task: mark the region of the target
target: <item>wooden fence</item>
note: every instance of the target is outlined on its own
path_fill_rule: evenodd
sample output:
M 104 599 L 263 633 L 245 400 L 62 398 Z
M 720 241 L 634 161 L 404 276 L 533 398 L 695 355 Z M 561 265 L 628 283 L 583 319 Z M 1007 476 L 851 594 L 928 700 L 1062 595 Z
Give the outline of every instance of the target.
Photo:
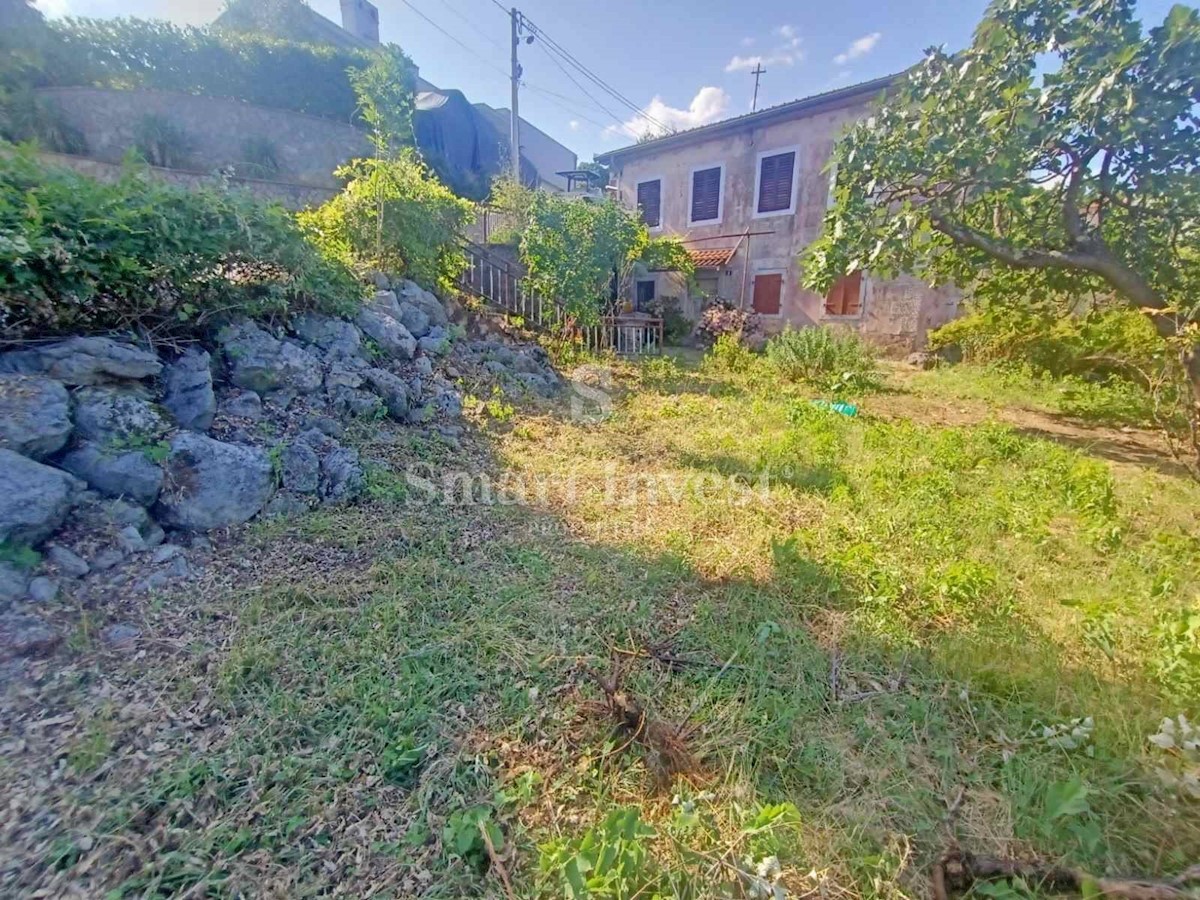
M 623 355 L 639 355 L 662 353 L 664 332 L 663 319 L 636 315 L 605 316 L 598 324 L 581 326 L 570 317 L 556 300 L 547 298 L 532 289 L 526 277 L 511 263 L 470 240 L 464 239 L 462 245 L 468 265 L 460 279 L 460 286 L 465 292 L 510 315 L 521 317 L 525 326 L 533 329 L 571 335 L 587 349 L 595 352 L 610 351 Z

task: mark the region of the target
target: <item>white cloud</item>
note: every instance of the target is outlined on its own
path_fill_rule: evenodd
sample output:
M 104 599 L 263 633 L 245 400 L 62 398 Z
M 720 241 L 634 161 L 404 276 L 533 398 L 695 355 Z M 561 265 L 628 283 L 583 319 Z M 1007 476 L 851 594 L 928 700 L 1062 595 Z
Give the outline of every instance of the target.
M 725 91 L 718 87 L 706 86 L 699 90 L 686 109 L 672 107 L 656 95 L 642 111 L 652 122 L 640 116 L 632 118 L 621 126 L 611 126 L 603 132 L 607 138 L 621 131 L 636 138 L 652 135 L 657 136 L 662 130 L 656 123 L 660 123 L 671 131 L 685 130 L 714 122 L 723 117 L 729 107 L 730 99 Z
M 804 59 L 804 54 L 799 48 L 802 40 L 794 25 L 784 24 L 773 29 L 773 34 L 782 41 L 769 52 L 751 55 L 735 54 L 725 66 L 725 73 L 744 72 L 752 71 L 759 66 L 791 66 Z M 753 38 L 742 38 L 741 45 L 747 47 L 754 43 Z
M 71 14 L 71 10 L 69 5 L 68 0 L 36 0 L 35 5 L 37 9 L 49 18 L 57 18 L 64 17 Z
M 775 28 L 775 34 L 787 42 L 787 45 L 793 48 L 800 47 L 801 39 L 794 25 L 785 24 Z
M 844 52 L 834 56 L 834 62 L 838 65 L 844 65 L 848 62 L 866 55 L 872 51 L 882 37 L 881 32 L 874 32 L 863 36 L 853 41 Z
M 580 126 L 580 122 L 577 120 L 571 120 L 568 124 L 569 129 L 574 132 L 579 130 Z
M 778 51 L 768 55 L 733 56 L 725 68 L 725 73 L 744 72 L 749 72 L 760 66 L 780 65 L 791 66 L 804 57 L 799 52 Z

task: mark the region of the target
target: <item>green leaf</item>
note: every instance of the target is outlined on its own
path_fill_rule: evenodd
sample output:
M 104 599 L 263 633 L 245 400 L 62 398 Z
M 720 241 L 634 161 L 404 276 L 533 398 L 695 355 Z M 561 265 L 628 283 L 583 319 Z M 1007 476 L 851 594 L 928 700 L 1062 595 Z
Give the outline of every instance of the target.
M 1079 776 L 1074 776 L 1070 780 L 1053 784 L 1047 791 L 1044 804 L 1044 811 L 1047 821 L 1053 821 L 1064 818 L 1082 815 L 1090 811 L 1090 805 L 1087 798 L 1092 792 Z

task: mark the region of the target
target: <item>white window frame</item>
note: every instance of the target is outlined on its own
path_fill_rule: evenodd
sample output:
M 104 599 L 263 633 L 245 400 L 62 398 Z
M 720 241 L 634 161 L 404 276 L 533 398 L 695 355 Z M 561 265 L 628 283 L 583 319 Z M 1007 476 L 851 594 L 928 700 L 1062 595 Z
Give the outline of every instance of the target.
M 689 181 L 687 219 L 689 227 L 712 226 L 719 225 L 723 222 L 724 202 L 724 197 L 726 185 L 726 164 L 722 162 L 712 162 L 693 167 L 689 172 L 688 181 Z M 718 204 L 717 217 L 713 219 L 696 221 L 692 219 L 694 200 L 694 176 L 697 172 L 709 170 L 715 168 L 720 169 L 720 176 L 718 192 Z
M 635 211 L 638 211 L 640 221 L 641 215 L 637 200 L 639 189 L 642 184 L 658 181 L 660 185 L 660 195 L 659 222 L 657 226 L 646 226 L 649 232 L 654 233 L 663 231 L 665 220 L 665 179 L 660 175 L 641 177 L 635 181 L 633 198 Z
M 866 271 L 862 269 L 860 283 L 859 310 L 857 314 L 849 315 L 839 315 L 826 312 L 825 297 L 821 296 L 821 311 L 823 320 L 834 321 L 859 321 L 865 316 L 868 296 L 868 286 L 870 279 Z
M 795 214 L 798 200 L 799 182 L 800 150 L 799 146 L 789 146 L 759 152 L 756 157 L 756 163 L 754 199 L 752 211 L 752 218 L 756 219 Z M 765 158 L 785 154 L 790 152 L 794 154 L 793 165 L 790 204 L 786 209 L 763 212 L 759 212 L 761 181 L 761 171 L 762 163 Z
M 751 298 L 750 311 L 765 318 L 772 319 L 784 319 L 784 303 L 785 291 L 788 269 L 781 267 L 767 267 L 754 270 L 751 279 Z M 754 307 L 753 299 L 754 295 L 754 281 L 761 275 L 776 275 L 780 275 L 779 311 L 773 314 L 758 312 Z

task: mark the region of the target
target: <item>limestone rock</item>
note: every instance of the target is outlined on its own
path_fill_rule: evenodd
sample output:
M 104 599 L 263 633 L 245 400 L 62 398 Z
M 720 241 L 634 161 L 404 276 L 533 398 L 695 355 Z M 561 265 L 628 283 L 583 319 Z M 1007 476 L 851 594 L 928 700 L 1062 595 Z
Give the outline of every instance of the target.
M 61 574 L 78 579 L 88 574 L 90 567 L 86 561 L 76 553 L 68 548 L 59 544 L 51 544 L 46 547 L 46 558 Z
M 347 501 L 357 496 L 363 490 L 364 476 L 357 451 L 342 446 L 335 440 L 314 429 L 308 429 L 297 437 L 296 444 L 309 446 L 320 457 L 320 472 L 318 494 L 323 503 L 334 503 Z
M 443 304 L 430 292 L 425 290 L 412 281 L 403 281 L 400 286 L 398 292 L 401 301 L 410 303 L 422 310 L 428 317 L 432 326 L 446 328 L 450 325 L 449 318 Z
M 339 446 L 324 456 L 321 461 L 321 481 L 319 493 L 323 503 L 338 503 L 350 500 L 361 494 L 364 483 L 364 474 L 360 464 L 358 452 L 350 448 Z
M 12 372 L 26 374 L 41 374 L 70 386 L 93 385 L 115 380 L 138 380 L 158 376 L 162 370 L 162 363 L 154 353 L 104 337 L 73 337 L 67 340 L 43 347 L 0 355 L 0 372 Z
M 0 374 L 0 446 L 36 459 L 42 459 L 56 452 L 64 446 L 72 430 L 69 395 L 61 383 L 47 378 L 14 374 Z
M 403 421 L 407 415 L 409 407 L 408 390 L 404 380 L 390 372 L 377 368 L 372 368 L 365 371 L 365 377 L 372 388 L 384 402 L 390 416 L 399 421 Z
M 304 494 L 313 494 L 318 491 L 320 482 L 320 458 L 316 450 L 308 444 L 297 442 L 286 448 L 282 455 L 282 486 L 286 490 Z
M 0 541 L 34 545 L 45 539 L 61 525 L 84 487 L 83 483 L 63 471 L 36 462 L 7 449 L 0 449 Z
M 361 333 L 352 323 L 336 318 L 314 313 L 299 315 L 292 321 L 292 328 L 301 339 L 325 351 L 328 358 L 351 357 L 356 356 L 361 350 Z
M 212 425 L 216 410 L 216 401 L 213 389 L 210 353 L 190 347 L 179 359 L 167 366 L 163 373 L 164 393 L 163 404 L 172 415 L 179 427 L 202 432 L 207 431 Z
M 257 448 L 228 444 L 191 432 L 181 432 L 172 439 L 170 456 L 167 462 L 167 482 L 156 506 L 158 520 L 169 526 L 196 531 L 236 525 L 249 520 L 265 506 L 273 493 L 274 481 L 271 463 L 265 452 Z
M 59 586 L 57 582 L 45 576 L 37 576 L 30 581 L 28 591 L 30 599 L 36 603 L 43 604 L 54 602 L 58 594 Z
M 108 496 L 129 498 L 144 506 L 153 505 L 162 487 L 164 475 L 161 466 L 151 460 L 143 450 L 107 451 L 95 443 L 86 442 L 63 457 L 60 464 L 62 468 L 85 481 L 92 488 Z
M 400 302 L 399 306 L 400 318 L 401 323 L 418 339 L 428 334 L 432 326 L 428 315 L 420 307 L 408 302 Z
M 417 340 L 398 319 L 377 309 L 364 307 L 360 310 L 356 319 L 356 325 L 388 355 L 405 359 L 410 359 L 416 354 Z
M 76 392 L 74 417 L 77 436 L 83 439 L 96 442 L 108 450 L 112 450 L 149 447 L 170 429 L 170 424 L 154 405 L 138 392 L 112 387 L 95 386 L 82 388 Z
M 25 598 L 29 584 L 29 576 L 23 569 L 10 563 L 0 561 L 0 607 L 5 607 Z
M 117 623 L 105 627 L 101 632 L 101 637 L 104 642 L 115 649 L 129 649 L 134 646 L 141 634 L 140 630 L 128 623 Z
M 422 354 L 438 356 L 445 354 L 450 348 L 449 335 L 443 327 L 433 327 L 426 336 L 421 338 L 418 342 L 418 346 Z
M 42 656 L 53 650 L 61 640 L 61 636 L 56 633 L 37 617 L 29 615 L 12 615 L 0 622 L 0 646 L 6 649 L 15 656 Z
M 322 381 L 321 365 L 318 359 L 300 346 L 290 341 L 280 341 L 247 319 L 221 330 L 217 339 L 221 345 L 229 367 L 230 379 L 234 385 L 260 393 L 289 389 L 301 393 L 310 393 L 320 388 Z
M 252 391 L 242 391 L 225 400 L 221 406 L 221 411 L 226 417 L 247 419 L 253 421 L 259 421 L 263 416 L 263 406 L 260 396 Z

